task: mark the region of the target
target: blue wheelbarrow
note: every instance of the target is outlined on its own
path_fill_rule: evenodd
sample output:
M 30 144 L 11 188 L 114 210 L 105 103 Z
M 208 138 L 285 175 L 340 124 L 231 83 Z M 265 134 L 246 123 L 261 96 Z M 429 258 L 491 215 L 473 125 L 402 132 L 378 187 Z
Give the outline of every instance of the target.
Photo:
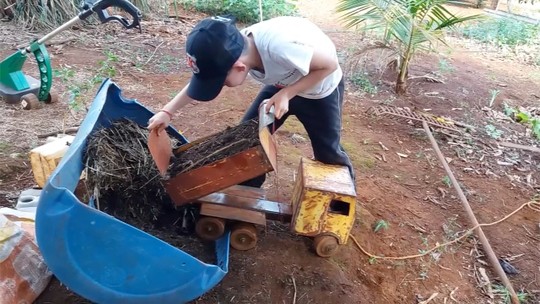
M 36 233 L 38 245 L 46 263 L 54 275 L 72 291 L 96 303 L 184 303 L 195 299 L 211 289 L 222 280 L 228 271 L 230 232 L 214 242 L 217 265 L 207 264 L 161 240 L 92 207 L 81 202 L 74 193 L 84 167 L 83 158 L 87 137 L 100 128 L 109 126 L 115 120 L 127 118 L 144 127 L 153 113 L 135 100 L 127 100 L 121 96 L 121 89 L 110 80 L 104 80 L 73 142 L 44 187 L 38 205 L 36 219 Z M 173 128 L 169 127 L 166 131 L 184 144 L 188 141 Z

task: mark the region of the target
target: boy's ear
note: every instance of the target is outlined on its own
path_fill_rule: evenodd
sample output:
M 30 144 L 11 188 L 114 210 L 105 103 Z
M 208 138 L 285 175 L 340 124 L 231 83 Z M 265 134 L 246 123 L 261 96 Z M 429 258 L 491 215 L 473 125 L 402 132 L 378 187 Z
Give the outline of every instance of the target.
M 233 69 L 237 69 L 238 71 L 243 72 L 247 69 L 247 67 L 244 63 L 239 60 L 237 60 L 233 65 Z

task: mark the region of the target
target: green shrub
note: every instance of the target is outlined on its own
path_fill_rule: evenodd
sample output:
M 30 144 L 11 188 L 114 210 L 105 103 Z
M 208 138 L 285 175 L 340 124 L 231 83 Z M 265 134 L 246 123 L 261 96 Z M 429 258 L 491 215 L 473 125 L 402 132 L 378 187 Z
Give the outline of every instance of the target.
M 378 91 L 378 87 L 373 84 L 366 74 L 362 73 L 354 73 L 356 74 L 352 75 L 350 79 L 352 83 L 358 87 L 363 91 L 370 94 L 376 94 Z
M 462 33 L 465 37 L 470 38 L 487 43 L 493 43 L 499 45 L 505 45 L 512 46 L 530 44 L 538 41 L 540 32 L 540 27 L 528 23 L 506 18 L 498 18 L 467 25 L 463 28 Z
M 239 22 L 246 23 L 254 23 L 259 21 L 259 4 L 258 0 L 181 0 L 184 6 L 211 15 L 225 15 L 232 14 Z M 296 1 L 284 0 L 263 0 L 262 3 L 263 19 L 268 19 L 274 17 L 288 15 L 295 15 L 297 12 Z

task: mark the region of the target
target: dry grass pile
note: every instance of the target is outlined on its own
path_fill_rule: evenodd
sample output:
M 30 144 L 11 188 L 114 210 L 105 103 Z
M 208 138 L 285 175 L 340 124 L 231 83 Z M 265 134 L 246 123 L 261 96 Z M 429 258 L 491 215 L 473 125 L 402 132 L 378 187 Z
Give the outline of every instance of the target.
M 170 172 L 171 176 L 190 171 L 244 151 L 260 144 L 258 129 L 259 124 L 257 119 L 253 119 L 233 127 L 229 127 L 222 131 L 213 135 L 207 137 L 196 144 L 185 149 L 181 149 L 176 151 L 170 167 Z
M 78 15 L 79 11 L 79 1 L 69 0 L 28 1 L 24 0 L 0 0 L 0 8 L 2 8 L 6 14 L 12 17 L 14 21 L 26 28 L 37 29 L 51 29 L 60 25 Z
M 91 5 L 99 0 L 46 0 L 42 1 L 34 0 L 0 0 L 0 16 L 6 16 L 26 28 L 35 29 L 46 29 L 50 30 L 55 28 L 75 17 L 80 13 L 84 3 Z M 143 14 L 143 19 L 152 15 L 168 17 L 171 4 L 168 0 L 127 0 L 137 7 Z M 109 8 L 108 11 L 110 15 L 122 14 L 122 10 L 115 8 Z M 94 15 L 87 20 L 93 23 L 99 23 Z M 175 0 L 173 0 L 175 7 L 177 7 Z
M 87 173 L 87 187 L 93 194 L 99 209 L 131 224 L 146 224 L 156 222 L 161 214 L 164 208 L 170 205 L 170 200 L 162 184 L 160 175 L 147 146 L 148 130 L 127 119 L 123 119 L 114 122 L 110 127 L 98 130 L 88 137 L 85 158 Z M 178 141 L 173 141 L 172 145 L 177 145 Z

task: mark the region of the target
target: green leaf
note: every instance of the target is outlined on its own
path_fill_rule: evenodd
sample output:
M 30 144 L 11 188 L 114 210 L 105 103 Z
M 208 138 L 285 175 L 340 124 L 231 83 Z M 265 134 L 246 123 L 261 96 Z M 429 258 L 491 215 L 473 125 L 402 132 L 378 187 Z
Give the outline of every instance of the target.
M 540 120 L 539 120 L 535 118 L 531 122 L 532 127 L 532 131 L 534 135 L 537 139 L 540 139 Z
M 528 113 L 520 111 L 517 115 L 516 113 L 516 121 L 522 123 L 528 123 L 530 119 L 530 117 Z
M 504 132 L 496 128 L 496 127 L 490 124 L 489 124 L 485 126 L 486 133 L 490 136 L 495 139 L 497 139 L 501 137 L 503 133 Z
M 514 115 L 517 111 L 513 108 L 509 106 L 505 103 L 504 102 L 504 107 L 503 111 L 506 116 L 510 116 Z
M 389 226 L 389 223 L 382 219 L 377 221 L 373 229 L 375 233 L 382 229 L 387 230 Z

